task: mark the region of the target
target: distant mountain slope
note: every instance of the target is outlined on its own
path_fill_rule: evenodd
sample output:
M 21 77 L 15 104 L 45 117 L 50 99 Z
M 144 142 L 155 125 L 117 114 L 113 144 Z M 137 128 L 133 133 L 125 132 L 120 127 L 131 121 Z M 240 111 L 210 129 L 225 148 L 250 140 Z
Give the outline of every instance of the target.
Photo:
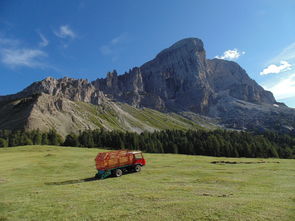
M 89 103 L 78 101 L 72 101 L 63 97 L 54 96 L 46 94 L 41 94 L 12 101 L 0 106 L 0 128 L 7 129 L 25 129 L 27 130 L 38 129 L 45 131 L 55 128 L 61 135 L 66 135 L 72 132 L 76 133 L 80 130 L 94 129 L 103 128 L 107 130 L 115 130 L 139 132 L 169 129 L 178 129 L 182 130 L 187 129 L 213 128 L 216 126 L 205 118 L 194 114 L 195 120 L 191 120 L 175 113 L 162 113 L 156 110 L 145 108 L 139 109 L 124 103 L 113 102 L 105 100 L 102 105 L 94 105 Z
M 196 38 L 188 38 L 179 41 L 161 52 L 152 60 L 139 67 L 135 67 L 127 73 L 119 76 L 116 71 L 108 73 L 106 78 L 88 82 L 87 80 L 70 78 L 56 79 L 49 77 L 41 81 L 36 82 L 17 94 L 0 97 L 0 128 L 17 128 L 21 127 L 29 129 L 34 128 L 46 129 L 54 126 L 63 134 L 73 131 L 102 127 L 110 130 L 115 129 L 137 131 L 171 128 L 197 128 L 201 125 L 210 129 L 213 124 L 236 129 L 273 129 L 283 131 L 294 131 L 295 125 L 295 111 L 283 104 L 276 101 L 271 92 L 265 90 L 247 75 L 246 71 L 235 62 L 218 59 L 206 60 L 206 53 L 201 40 Z

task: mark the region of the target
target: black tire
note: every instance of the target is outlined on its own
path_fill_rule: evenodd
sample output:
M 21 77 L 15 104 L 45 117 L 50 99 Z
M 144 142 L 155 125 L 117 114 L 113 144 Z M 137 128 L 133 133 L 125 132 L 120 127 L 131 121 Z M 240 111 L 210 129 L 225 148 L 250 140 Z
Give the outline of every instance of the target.
M 141 170 L 141 165 L 136 165 L 134 168 L 135 173 L 136 172 L 140 172 Z
M 114 176 L 117 177 L 123 176 L 122 175 L 123 173 L 121 169 L 116 169 L 114 172 Z

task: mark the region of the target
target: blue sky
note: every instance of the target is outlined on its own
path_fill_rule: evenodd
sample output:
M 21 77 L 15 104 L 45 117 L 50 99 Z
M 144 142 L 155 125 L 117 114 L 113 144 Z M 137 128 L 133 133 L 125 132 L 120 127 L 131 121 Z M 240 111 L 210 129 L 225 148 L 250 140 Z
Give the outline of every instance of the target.
M 191 0 L 111 0 L 105 1 L 67 0 L 51 1 L 29 0 L 24 1 L 10 0 L 0 0 L 0 95 L 18 92 L 33 82 L 52 76 L 58 78 L 66 76 L 77 78 L 86 78 L 90 80 L 105 77 L 107 72 L 116 69 L 120 75 L 135 66 L 139 66 L 154 57 L 158 52 L 184 37 L 197 37 L 203 40 L 208 58 L 217 57 L 236 61 L 247 71 L 249 75 L 265 88 L 272 91 L 277 99 L 284 102 L 290 106 L 295 107 L 295 0 L 249 0 L 245 1 L 229 0 L 209 0 L 205 1 Z

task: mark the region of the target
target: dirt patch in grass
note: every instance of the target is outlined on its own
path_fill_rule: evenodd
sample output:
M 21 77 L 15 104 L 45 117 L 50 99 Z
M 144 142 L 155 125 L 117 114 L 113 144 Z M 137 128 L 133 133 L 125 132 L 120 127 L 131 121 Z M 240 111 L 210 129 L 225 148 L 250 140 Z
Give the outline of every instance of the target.
M 228 194 L 216 194 L 206 193 L 202 193 L 200 194 L 199 195 L 199 196 L 203 196 L 216 197 L 229 197 L 233 195 L 232 193 Z
M 247 161 L 249 162 L 245 161 L 243 162 L 242 160 L 241 162 L 235 161 L 213 161 L 210 163 L 215 164 L 254 164 L 269 163 L 281 163 L 278 161 L 274 162 L 262 161 L 251 162 Z

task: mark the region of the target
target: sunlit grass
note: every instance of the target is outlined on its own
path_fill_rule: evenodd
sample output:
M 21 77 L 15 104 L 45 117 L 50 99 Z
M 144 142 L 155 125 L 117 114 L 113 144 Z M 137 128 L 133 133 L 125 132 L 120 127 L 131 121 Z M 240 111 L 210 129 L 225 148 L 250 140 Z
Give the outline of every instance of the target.
M 292 220 L 295 216 L 295 160 L 263 159 L 268 163 L 256 164 L 211 164 L 212 161 L 247 161 L 256 162 L 262 159 L 214 158 L 210 157 L 164 154 L 144 154 L 148 165 L 139 173 L 131 173 L 118 178 L 110 178 L 103 180 L 95 180 L 91 179 L 96 172 L 94 163 L 94 159 L 99 149 L 89 149 L 46 146 L 25 146 L 27 147 L 4 148 L 0 149 L 0 220 L 252 220 Z

